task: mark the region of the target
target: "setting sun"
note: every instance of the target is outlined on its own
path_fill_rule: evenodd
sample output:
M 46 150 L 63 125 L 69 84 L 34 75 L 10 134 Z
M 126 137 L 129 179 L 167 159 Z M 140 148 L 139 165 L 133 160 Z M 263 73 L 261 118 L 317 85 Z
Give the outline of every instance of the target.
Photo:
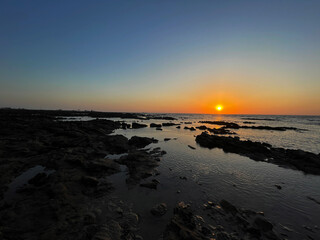
M 223 108 L 223 106 L 219 105 L 217 105 L 216 108 L 217 111 L 221 111 Z

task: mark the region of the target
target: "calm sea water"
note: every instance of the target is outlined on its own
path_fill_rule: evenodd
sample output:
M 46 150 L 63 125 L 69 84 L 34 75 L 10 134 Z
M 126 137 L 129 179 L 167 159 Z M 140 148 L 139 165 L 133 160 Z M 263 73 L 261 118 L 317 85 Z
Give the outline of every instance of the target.
M 168 153 L 164 156 L 158 168 L 161 174 L 156 177 L 160 182 L 157 191 L 138 187 L 128 187 L 125 182 L 127 170 L 109 177 L 116 188 L 116 194 L 127 202 L 132 205 L 133 210 L 141 214 L 141 233 L 145 239 L 158 239 L 172 215 L 173 207 L 180 201 L 191 203 L 198 213 L 205 217 L 205 221 L 211 221 L 206 218 L 206 213 L 201 211 L 203 203 L 209 200 L 217 202 L 224 198 L 236 206 L 264 212 L 266 216 L 271 222 L 276 224 L 276 230 L 286 235 L 288 239 L 308 239 L 308 235 L 314 239 L 320 239 L 320 205 L 309 199 L 309 197 L 320 200 L 320 176 L 305 174 L 299 171 L 284 168 L 273 164 L 262 162 L 256 162 L 248 158 L 235 154 L 225 153 L 220 149 L 208 149 L 200 147 L 195 141 L 195 136 L 203 132 L 199 130 L 194 131 L 184 130 L 184 126 L 195 126 L 204 125 L 197 122 L 204 120 L 214 120 L 234 122 L 242 125 L 244 121 L 255 122 L 254 126 L 263 126 L 296 127 L 305 131 L 273 131 L 246 129 L 235 130 L 240 138 L 269 143 L 276 147 L 295 149 L 300 149 L 318 154 L 320 150 L 320 116 L 287 116 L 219 115 L 170 114 L 166 114 L 179 119 L 171 122 L 182 123 L 180 130 L 175 127 L 163 127 L 163 131 L 158 131 L 153 128 L 130 129 L 124 130 L 118 129 L 112 134 L 121 134 L 128 137 L 135 136 L 155 137 L 160 142 L 147 146 L 147 148 L 160 147 Z M 167 214 L 160 218 L 151 217 L 150 210 L 154 205 L 163 201 L 168 204 L 169 210 Z M 158 123 L 169 122 L 165 120 L 126 120 L 126 122 Z M 243 118 L 258 118 L 266 120 L 248 120 Z M 176 140 L 164 141 L 164 138 L 177 138 Z M 281 190 L 277 189 L 275 185 L 283 186 Z M 195 146 L 195 150 L 189 148 L 188 145 Z M 192 122 L 192 124 L 184 124 L 184 122 Z M 179 179 L 186 176 L 187 180 Z

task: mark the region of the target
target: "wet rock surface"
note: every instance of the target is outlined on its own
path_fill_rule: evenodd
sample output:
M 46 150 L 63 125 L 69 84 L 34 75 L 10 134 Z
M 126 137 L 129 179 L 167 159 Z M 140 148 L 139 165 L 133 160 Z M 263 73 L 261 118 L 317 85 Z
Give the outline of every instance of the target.
M 143 148 L 148 145 L 152 143 L 157 143 L 158 141 L 158 140 L 153 138 L 143 137 L 133 136 L 128 142 L 128 144 L 134 146 L 138 148 Z
M 156 205 L 150 210 L 150 211 L 152 215 L 157 216 L 164 216 L 162 215 L 166 214 L 167 210 L 167 205 L 165 203 L 161 203 Z
M 174 209 L 174 215 L 167 227 L 163 235 L 164 240 L 188 239 L 195 240 L 205 239 L 208 240 L 215 239 L 219 240 L 252 239 L 271 239 L 275 240 L 280 239 L 277 233 L 273 232 L 273 224 L 269 222 L 266 218 L 255 212 L 250 210 L 238 209 L 226 200 L 222 200 L 219 205 L 209 201 L 208 203 L 204 204 L 204 212 L 208 217 L 208 221 L 206 222 L 203 217 L 195 214 L 190 205 L 180 202 Z
M 124 203 L 113 196 L 113 185 L 107 181 L 107 176 L 119 172 L 121 168 L 118 161 L 104 157 L 109 154 L 128 154 L 119 161 L 127 165 L 130 172 L 129 178 L 137 181 L 153 174 L 164 152 L 159 149 L 154 149 L 150 152 L 137 150 L 138 148 L 157 140 L 154 139 L 134 137 L 129 140 L 121 135 L 108 135 L 118 128 L 123 128 L 125 123 L 99 119 L 88 121 L 58 121 L 50 111 L 13 111 L 0 111 L 0 165 L 0 239 L 122 239 L 142 239 L 137 233 L 139 221 L 138 216 Z M 8 185 L 16 178 L 39 165 L 51 170 L 47 172 L 40 172 L 31 177 L 13 192 L 13 196 L 7 197 Z M 62 116 L 67 113 L 56 111 Z M 123 117 L 132 117 L 124 114 Z M 78 111 L 71 113 L 77 115 Z
M 156 148 L 151 151 L 147 153 L 147 150 L 137 150 L 129 152 L 128 155 L 122 157 L 118 160 L 116 161 L 119 163 L 127 166 L 129 175 L 127 179 L 126 178 L 127 183 L 134 184 L 136 184 L 140 182 L 140 180 L 153 176 L 156 176 L 157 172 L 155 169 L 159 164 L 161 157 L 166 153 L 158 148 Z M 153 185 L 154 187 L 154 183 L 150 183 Z
M 132 209 L 131 205 L 114 195 L 114 185 L 110 182 L 110 176 L 117 173 L 122 174 L 126 180 L 125 186 L 133 186 L 142 191 L 152 194 L 158 193 L 161 188 L 167 187 L 165 181 L 159 182 L 157 167 L 161 164 L 161 158 L 166 152 L 148 145 L 157 142 L 154 138 L 134 136 L 129 139 L 122 135 L 110 135 L 117 128 L 125 129 L 132 126 L 126 123 L 101 119 L 67 122 L 59 121 L 65 116 L 76 116 L 115 117 L 139 119 L 147 119 L 148 116 L 129 114 L 89 112 L 85 113 L 76 111 L 10 111 L 0 112 L 0 239 L 50 239 L 89 239 L 142 239 L 139 230 L 142 223 L 152 219 L 157 223 L 161 221 L 165 224 L 172 215 L 172 207 L 177 201 L 173 204 L 164 200 L 156 199 L 156 205 L 151 204 L 146 210 L 151 219 L 144 219 Z M 173 216 L 166 228 L 160 229 L 163 234 L 162 239 L 279 239 L 273 223 L 261 213 L 238 208 L 229 202 L 223 200 L 218 204 L 208 201 L 197 214 L 188 204 L 179 203 L 173 211 Z M 280 154 L 281 160 L 273 160 L 278 164 L 290 157 L 294 160 L 298 156 L 302 158 L 311 156 L 302 151 L 291 153 L 291 150 L 274 149 L 269 145 L 258 146 L 248 143 L 234 148 L 241 155 L 255 156 L 263 162 L 265 156 L 273 158 L 273 154 Z M 15 190 L 14 196 L 9 198 L 7 193 L 11 183 L 25 173 L 41 164 L 45 170 L 37 171 Z M 184 184 L 191 183 L 193 178 L 177 175 L 175 179 Z M 199 144 L 210 148 L 218 144 L 212 144 L 210 138 L 204 137 Z M 184 188 L 174 189 L 174 195 L 183 196 Z M 319 198 L 307 197 L 317 207 L 319 203 Z M 315 228 L 304 226 L 306 230 L 315 235 Z M 225 133 L 214 132 L 219 128 L 210 131 L 216 134 L 228 134 L 228 129 L 222 128 Z M 226 140 L 219 147 L 234 145 Z M 201 128 L 209 132 L 211 128 Z M 189 143 L 182 145 L 187 149 Z M 164 118 L 158 117 L 162 120 L 173 120 Z M 160 138 L 166 141 L 170 138 Z M 188 148 L 195 149 L 190 144 Z M 148 146 L 150 149 L 140 149 Z M 306 166 L 314 169 L 313 165 Z M 113 155 L 120 155 L 116 159 Z M 159 239 L 156 235 L 153 239 Z M 281 192 L 285 192 L 285 188 Z
M 238 137 L 228 137 L 212 135 L 204 132 L 196 137 L 196 141 L 200 146 L 210 148 L 222 148 L 225 152 L 236 153 L 245 156 L 257 161 L 266 161 L 272 163 L 278 164 L 280 166 L 284 166 L 300 170 L 306 173 L 316 174 L 319 175 L 320 173 L 320 154 L 316 154 L 299 150 L 295 150 L 280 148 L 273 148 L 270 144 L 257 142 L 253 142 L 249 140 L 245 141 L 240 140 Z

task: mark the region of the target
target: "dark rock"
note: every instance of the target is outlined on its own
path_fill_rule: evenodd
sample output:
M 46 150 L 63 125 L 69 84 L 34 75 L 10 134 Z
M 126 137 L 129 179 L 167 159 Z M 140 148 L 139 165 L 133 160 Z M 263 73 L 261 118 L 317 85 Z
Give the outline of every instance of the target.
M 104 137 L 104 144 L 105 144 L 107 148 L 111 150 L 110 152 L 113 153 L 123 153 L 128 151 L 129 147 L 128 143 L 128 139 L 125 136 L 121 135 L 109 135 Z
M 184 129 L 192 131 L 193 131 L 197 130 L 193 127 L 189 127 L 185 126 Z
M 152 128 L 158 128 L 159 127 L 160 129 L 162 125 L 161 124 L 151 123 L 150 126 Z
M 112 159 L 102 158 L 104 159 L 99 159 L 92 161 L 91 161 L 85 165 L 85 167 L 88 171 L 93 172 L 96 174 L 99 173 L 107 173 L 111 174 L 116 173 L 120 171 L 120 165 L 113 160 Z
M 164 127 L 169 126 L 173 126 L 178 125 L 180 124 L 169 122 L 167 123 L 162 123 L 163 128 Z
M 257 217 L 254 221 L 254 225 L 258 228 L 262 230 L 263 232 L 270 231 L 273 229 L 273 225 L 265 219 L 261 217 Z
M 201 126 L 195 128 L 198 128 L 196 129 L 202 130 L 206 130 L 208 128 L 204 125 Z
M 220 121 L 199 121 L 199 123 L 211 124 L 216 125 L 222 125 L 226 127 L 227 128 L 238 129 L 241 127 L 238 124 L 230 122 Z
M 46 183 L 47 181 L 47 174 L 45 173 L 38 173 L 38 174 L 29 180 L 28 183 L 33 185 L 36 186 L 40 186 Z
M 162 128 L 161 127 L 157 127 L 156 130 L 162 131 Z
M 143 137 L 133 136 L 128 142 L 128 144 L 134 146 L 138 148 L 143 148 L 148 145 L 152 143 L 156 143 L 159 141 L 153 138 Z
M 155 216 L 163 216 L 167 211 L 167 205 L 165 203 L 161 203 L 159 204 L 158 204 L 152 208 L 150 212 Z
M 182 127 L 180 126 L 175 127 L 178 129 L 179 129 Z
M 210 148 L 222 148 L 226 152 L 236 153 L 250 158 L 257 161 L 264 161 L 268 160 L 269 163 L 274 163 L 280 166 L 287 166 L 292 168 L 301 170 L 307 173 L 320 174 L 320 155 L 315 154 L 307 152 L 300 150 L 294 150 L 279 148 L 273 148 L 270 144 L 257 142 L 253 142 L 249 140 L 243 141 L 236 137 L 226 137 L 222 136 L 210 135 L 204 132 L 197 136 L 196 137 L 196 141 L 200 146 Z
M 140 186 L 143 187 L 144 187 L 152 189 L 157 189 L 157 187 L 158 183 L 153 181 L 145 183 L 141 183 Z
M 122 164 L 126 165 L 129 171 L 129 179 L 127 179 L 128 184 L 129 183 L 136 183 L 143 179 L 153 175 L 156 173 L 155 169 L 158 165 L 158 158 L 161 157 L 161 150 L 159 149 L 155 151 L 149 153 L 145 151 L 141 150 L 139 150 L 131 152 L 126 156 L 121 157 L 118 161 L 121 165 Z
M 96 222 L 96 216 L 92 213 L 87 213 L 84 217 L 83 222 L 84 220 L 84 225 L 88 225 L 93 224 Z
M 304 129 L 299 129 L 292 127 L 280 127 L 262 126 L 241 126 L 235 123 L 222 121 L 201 121 L 198 123 L 204 123 L 208 124 L 221 125 L 225 127 L 223 128 L 238 129 L 242 128 L 244 129 L 248 129 L 265 130 L 283 131 L 289 130 L 293 130 L 300 131 Z
M 170 138 L 164 138 L 164 141 L 168 141 L 172 139 Z
M 188 145 L 188 147 L 194 150 L 196 149 L 196 148 L 190 145 Z
M 233 214 L 234 216 L 237 212 L 238 214 L 238 212 L 237 208 L 227 201 L 226 200 L 222 200 L 219 202 L 222 208 L 227 212 L 229 212 Z
M 174 215 L 170 222 L 167 226 L 165 231 L 163 235 L 163 240 L 184 239 L 197 240 L 206 239 L 206 237 L 202 231 L 201 232 L 201 227 L 197 228 L 197 226 L 201 226 L 202 222 L 199 222 L 199 221 L 196 217 L 191 210 L 189 205 L 187 205 L 182 202 L 180 202 L 177 207 L 174 208 Z
M 231 238 L 229 234 L 225 232 L 219 232 L 218 231 L 216 240 L 231 240 Z
M 83 176 L 81 179 L 82 183 L 87 186 L 94 187 L 95 187 L 99 184 L 99 180 L 97 178 L 89 176 Z
M 135 129 L 147 127 L 147 125 L 146 124 L 142 124 L 134 122 L 132 124 L 132 128 Z
M 283 188 L 279 185 L 275 185 L 275 188 L 276 186 L 278 190 L 279 188 L 279 190 Z

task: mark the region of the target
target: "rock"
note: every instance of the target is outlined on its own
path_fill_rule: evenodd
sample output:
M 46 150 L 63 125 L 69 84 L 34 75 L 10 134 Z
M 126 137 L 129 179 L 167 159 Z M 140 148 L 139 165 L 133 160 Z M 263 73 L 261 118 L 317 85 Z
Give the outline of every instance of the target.
M 183 176 L 184 177 L 180 176 L 179 178 L 183 180 L 187 180 L 187 177 Z
M 188 147 L 194 150 L 196 149 L 196 148 L 190 145 L 188 145 Z
M 142 183 L 139 185 L 142 187 L 144 187 L 152 189 L 157 189 L 157 186 L 159 182 L 155 181 L 150 181 L 152 182 Z
M 222 208 L 227 212 L 229 212 L 233 214 L 234 215 L 238 212 L 237 208 L 227 201 L 223 199 L 224 200 L 222 200 L 219 202 Z
M 153 138 L 143 137 L 134 136 L 128 141 L 129 145 L 134 146 L 138 148 L 143 148 L 148 145 L 152 143 L 156 143 L 159 141 Z
M 189 127 L 185 126 L 184 129 L 192 131 L 193 131 L 197 130 L 193 127 Z
M 206 130 L 207 128 L 207 127 L 203 125 L 195 128 L 198 128 L 200 130 Z
M 180 126 L 175 127 L 178 129 L 179 129 L 182 127 Z
M 278 190 L 279 188 L 279 190 L 283 188 L 279 185 L 275 185 L 275 188 L 276 186 Z
M 168 141 L 172 139 L 170 138 L 164 138 L 164 141 Z
M 273 225 L 265 219 L 261 217 L 257 217 L 254 221 L 254 225 L 258 228 L 264 232 L 269 231 L 271 231 L 273 229 Z
M 128 212 L 130 213 L 125 213 L 124 219 L 125 217 L 125 222 L 130 226 L 137 227 L 137 226 L 139 222 L 139 218 L 137 214 L 132 212 Z
M 162 125 L 161 124 L 151 123 L 150 126 L 152 128 L 161 128 Z
M 93 172 L 96 174 L 102 172 L 100 173 L 104 173 L 106 172 L 111 174 L 115 173 L 120 172 L 120 165 L 113 160 L 112 159 L 104 158 L 102 159 L 97 159 L 86 164 L 85 166 L 88 171 Z
M 156 130 L 162 131 L 162 128 L 161 127 L 157 127 Z
M 231 240 L 231 238 L 229 234 L 225 232 L 218 232 L 217 235 L 216 240 Z
M 28 183 L 33 185 L 36 186 L 40 186 L 46 183 L 47 181 L 47 174 L 45 173 L 38 173 L 38 174 L 29 180 Z
M 100 230 L 96 233 L 92 239 L 93 240 L 121 240 L 121 237 L 123 233 L 123 230 L 119 223 L 113 220 L 112 220 L 107 223 L 109 224 L 105 224 L 100 227 Z
M 163 240 L 184 239 L 197 240 L 206 239 L 211 233 L 205 232 L 207 231 L 202 231 L 202 227 L 203 222 L 199 221 L 195 216 L 191 210 L 189 205 L 182 202 L 180 202 L 177 207 L 174 208 L 174 215 L 170 222 L 167 226 L 165 231 L 163 235 Z
M 162 123 L 162 124 L 163 127 L 170 126 L 180 125 L 175 123 L 169 122 L 167 123 Z
M 285 166 L 290 167 L 294 169 L 298 169 L 307 173 L 317 174 L 320 175 L 320 155 L 314 154 L 309 152 L 305 152 L 301 150 L 295 150 L 279 148 L 273 148 L 270 144 L 257 142 L 253 142 L 249 140 L 244 141 L 239 139 L 238 137 L 226 137 L 222 136 L 210 135 L 206 132 L 202 132 L 201 134 L 196 136 L 196 141 L 200 146 L 210 148 L 222 148 L 226 152 L 236 153 L 250 158 L 257 161 L 265 161 L 267 158 L 269 163 L 274 163 L 280 166 Z
M 128 151 L 129 147 L 128 143 L 128 139 L 125 136 L 121 135 L 108 135 L 104 137 L 104 143 L 106 146 L 110 151 L 110 153 L 124 153 Z
M 135 129 L 147 127 L 147 125 L 146 124 L 142 124 L 134 122 L 132 124 L 132 128 Z
M 83 222 L 84 220 L 84 225 L 88 225 L 93 224 L 96 222 L 96 216 L 92 213 L 87 213 L 84 217 Z
M 153 151 L 149 153 L 147 151 L 143 150 L 136 150 L 132 152 L 131 152 L 126 156 L 121 157 L 119 160 L 116 160 L 121 164 L 123 164 L 127 166 L 129 173 L 129 178 L 127 179 L 127 183 L 135 184 L 139 182 L 140 180 L 151 176 L 157 173 L 156 172 L 155 168 L 159 165 L 159 157 L 161 157 L 161 151 L 158 149 L 157 151 Z
M 164 215 L 167 211 L 167 205 L 165 203 L 162 203 L 158 204 L 152 208 L 150 212 L 155 216 L 160 216 Z
M 97 178 L 89 176 L 83 176 L 81 179 L 81 181 L 84 185 L 92 187 L 96 187 L 99 183 L 99 180 Z
M 119 206 L 116 210 L 117 213 L 121 215 L 123 214 L 123 211 Z

